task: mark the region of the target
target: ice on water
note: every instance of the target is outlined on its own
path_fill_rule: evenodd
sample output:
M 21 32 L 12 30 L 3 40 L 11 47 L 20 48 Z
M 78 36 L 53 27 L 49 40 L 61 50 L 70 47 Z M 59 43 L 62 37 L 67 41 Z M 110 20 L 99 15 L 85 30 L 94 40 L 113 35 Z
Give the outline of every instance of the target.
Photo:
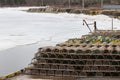
M 97 27 L 100 29 L 111 29 L 111 18 L 107 16 L 103 15 L 96 15 L 94 16 L 82 14 L 76 14 L 60 13 L 56 14 L 52 13 L 28 13 L 21 10 L 25 10 L 29 8 L 30 7 L 20 7 L 16 8 L 0 8 L 0 50 L 3 50 L 14 47 L 18 45 L 22 45 L 34 43 L 44 41 L 46 40 L 57 43 L 60 42 L 64 41 L 70 38 L 74 38 L 79 37 L 84 34 L 86 34 L 90 31 L 85 27 L 87 26 L 83 26 L 82 21 L 84 19 L 89 23 L 94 22 L 92 21 L 97 21 Z M 116 19 L 114 19 L 114 29 L 120 29 L 120 20 Z M 92 26 L 91 27 L 92 29 Z

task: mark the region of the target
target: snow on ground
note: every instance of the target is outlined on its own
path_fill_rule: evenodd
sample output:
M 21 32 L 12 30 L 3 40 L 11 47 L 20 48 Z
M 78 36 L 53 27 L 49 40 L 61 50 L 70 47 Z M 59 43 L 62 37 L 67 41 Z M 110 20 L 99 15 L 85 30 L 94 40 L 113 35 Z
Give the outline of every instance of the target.
M 26 75 L 22 75 L 14 77 L 11 79 L 9 80 L 53 80 L 51 79 L 40 79 L 38 78 L 34 79 L 30 77 L 32 76 Z
M 0 8 L 0 52 L 1 51 L 0 56 L 0 66 L 1 64 L 0 73 L 1 71 L 0 75 L 4 75 L 14 71 L 19 70 L 23 68 L 30 63 L 31 59 L 33 58 L 34 54 L 33 54 L 36 49 L 37 48 L 42 46 L 54 44 L 59 43 L 65 41 L 70 38 L 82 37 L 81 36 L 81 35 L 89 33 L 89 31 L 86 26 L 83 26 L 83 19 L 84 19 L 89 23 L 96 21 L 97 21 L 97 27 L 100 29 L 111 29 L 111 20 L 113 20 L 109 17 L 104 15 L 100 15 L 92 16 L 81 14 L 75 14 L 61 13 L 57 14 L 51 13 L 28 13 L 21 10 L 26 10 L 30 8 L 28 7 L 19 7 L 17 8 Z M 114 19 L 114 29 L 120 29 L 120 20 L 116 19 Z M 37 44 L 29 46 L 24 46 L 14 47 L 20 45 L 32 44 L 34 43 L 40 43 L 38 44 Z M 15 47 L 15 49 L 7 50 L 4 49 L 6 49 Z M 1 50 L 4 50 L 3 53 Z M 92 25 L 91 28 L 93 28 Z M 7 61 L 6 59 L 7 56 Z
M 97 25 L 99 29 L 111 29 L 111 18 L 107 16 L 103 15 L 89 16 L 90 15 L 79 14 L 75 14 L 61 13 L 57 14 L 49 13 L 29 13 L 22 11 L 27 9 L 30 7 L 20 7 L 16 8 L 0 8 L 0 50 L 2 50 L 14 47 L 18 45 L 22 45 L 34 43 L 43 41 L 47 40 L 52 42 L 57 43 L 64 41 L 70 38 L 74 38 L 79 37 L 84 34 L 86 34 L 90 31 L 85 27 L 87 26 L 83 26 L 83 24 L 82 20 L 84 19 L 89 23 L 94 22 L 92 21 L 97 21 Z M 120 29 L 120 20 L 116 19 L 114 19 L 114 29 Z

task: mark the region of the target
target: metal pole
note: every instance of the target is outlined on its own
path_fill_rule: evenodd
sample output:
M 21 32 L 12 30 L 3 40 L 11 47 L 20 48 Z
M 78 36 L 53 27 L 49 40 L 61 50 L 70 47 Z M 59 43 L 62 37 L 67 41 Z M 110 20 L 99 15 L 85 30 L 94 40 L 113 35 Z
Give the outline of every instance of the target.
M 82 0 L 82 7 L 84 10 L 85 3 L 85 2 L 86 1 Z
M 112 31 L 113 29 L 113 17 L 112 19 Z
M 88 28 L 90 32 L 91 34 L 92 32 L 92 31 L 89 26 L 85 20 L 83 20 L 83 25 L 85 23 Z

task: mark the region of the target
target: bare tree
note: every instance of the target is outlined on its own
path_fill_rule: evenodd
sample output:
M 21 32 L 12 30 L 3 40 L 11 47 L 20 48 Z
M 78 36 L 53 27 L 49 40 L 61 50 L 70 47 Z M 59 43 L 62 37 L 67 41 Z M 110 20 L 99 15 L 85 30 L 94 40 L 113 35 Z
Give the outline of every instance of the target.
M 104 2 L 104 4 L 112 4 L 110 3 L 115 4 L 120 4 L 120 0 L 0 0 L 0 6 L 25 6 L 23 5 L 28 6 L 38 6 L 42 5 L 57 6 L 65 6 L 63 7 L 68 6 L 66 7 L 70 6 L 68 7 L 72 6 L 70 7 L 77 6 L 81 6 L 85 7 L 94 6 L 99 6 L 97 5 L 102 6 L 103 5 L 102 2 Z

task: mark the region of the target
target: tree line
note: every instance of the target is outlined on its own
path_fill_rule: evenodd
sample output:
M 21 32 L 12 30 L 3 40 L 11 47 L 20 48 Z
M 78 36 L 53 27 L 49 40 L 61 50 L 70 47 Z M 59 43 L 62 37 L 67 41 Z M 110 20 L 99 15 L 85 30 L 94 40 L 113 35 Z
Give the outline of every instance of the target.
M 76 5 L 81 6 L 82 4 L 82 0 L 0 0 L 0 6 L 39 6 L 43 5 L 56 6 L 66 6 L 70 4 L 72 6 L 78 6 Z M 85 1 L 85 5 L 86 7 L 90 5 L 95 6 L 96 6 L 101 3 L 101 0 L 83 0 Z M 104 4 L 120 4 L 120 0 L 103 0 L 104 2 Z

